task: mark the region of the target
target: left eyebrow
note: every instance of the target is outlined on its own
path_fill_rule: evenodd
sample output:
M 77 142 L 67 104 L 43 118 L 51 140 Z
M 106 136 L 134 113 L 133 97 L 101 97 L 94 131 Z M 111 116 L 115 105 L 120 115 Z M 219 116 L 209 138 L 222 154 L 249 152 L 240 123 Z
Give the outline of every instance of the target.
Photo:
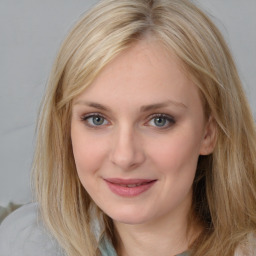
M 140 110 L 141 112 L 145 112 L 161 108 L 166 107 L 170 105 L 174 105 L 174 106 L 183 108 L 187 108 L 188 107 L 184 104 L 183 103 L 171 100 L 168 100 L 168 101 L 160 103 L 158 103 L 147 105 L 141 106 Z

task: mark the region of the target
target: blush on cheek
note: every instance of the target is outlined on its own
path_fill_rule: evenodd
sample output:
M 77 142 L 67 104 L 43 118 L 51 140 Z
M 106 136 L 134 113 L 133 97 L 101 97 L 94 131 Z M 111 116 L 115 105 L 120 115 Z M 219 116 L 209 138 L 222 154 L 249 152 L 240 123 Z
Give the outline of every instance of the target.
M 83 143 L 79 144 L 80 143 L 73 145 L 73 151 L 76 167 L 78 174 L 83 180 L 85 176 L 88 176 L 96 172 L 99 170 L 102 163 L 100 160 L 101 150 L 99 146 L 98 145 L 93 147 L 93 148 L 89 146 L 84 146 L 84 144 Z M 91 144 L 86 144 L 89 145 Z
M 171 175 L 172 179 L 177 181 L 181 180 L 181 184 L 188 182 L 190 186 L 194 179 L 195 173 L 196 171 L 198 158 L 199 156 L 197 151 L 198 145 L 192 140 L 189 141 L 185 139 L 178 142 L 173 139 L 173 143 L 165 142 L 164 146 L 156 148 L 158 149 L 154 152 L 155 156 L 154 158 L 156 166 L 160 166 L 159 171 L 165 174 Z M 177 145 L 183 145 L 178 147 Z

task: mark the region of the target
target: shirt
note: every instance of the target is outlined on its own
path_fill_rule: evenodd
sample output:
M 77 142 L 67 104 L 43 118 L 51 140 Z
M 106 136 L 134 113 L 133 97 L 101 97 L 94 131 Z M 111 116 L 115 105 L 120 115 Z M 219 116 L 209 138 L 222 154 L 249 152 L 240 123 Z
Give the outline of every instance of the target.
M 31 203 L 23 206 L 8 216 L 2 223 L 0 227 L 0 256 L 35 256 L 33 255 L 41 256 L 65 256 L 66 254 L 59 245 L 55 238 L 48 232 L 44 226 L 42 221 L 38 213 L 38 205 L 35 203 Z M 118 256 L 114 248 L 105 235 L 99 244 L 99 248 L 101 252 L 102 256 Z M 189 254 L 185 252 L 176 256 L 188 256 Z

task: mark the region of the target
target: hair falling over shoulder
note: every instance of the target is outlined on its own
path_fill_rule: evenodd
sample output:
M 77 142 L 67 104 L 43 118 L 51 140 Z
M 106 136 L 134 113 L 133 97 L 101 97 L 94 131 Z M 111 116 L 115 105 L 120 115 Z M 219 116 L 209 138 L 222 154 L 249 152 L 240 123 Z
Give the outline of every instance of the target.
M 97 242 L 92 232 L 90 213 L 96 207 L 78 179 L 72 151 L 70 132 L 70 124 L 72 100 L 90 85 L 104 67 L 122 51 L 138 40 L 149 38 L 159 41 L 167 49 L 175 53 L 182 61 L 189 76 L 198 87 L 205 107 L 205 114 L 216 122 L 217 130 L 216 145 L 213 154 L 199 158 L 197 174 L 194 183 L 193 206 L 190 217 L 196 219 L 205 226 L 205 230 L 191 246 L 191 256 L 233 256 L 236 250 L 246 251 L 249 235 L 254 234 L 256 227 L 256 145 L 255 124 L 233 60 L 229 50 L 222 36 L 216 27 L 206 15 L 189 0 L 103 0 L 85 14 L 68 35 L 62 46 L 52 69 L 37 126 L 37 144 L 34 158 L 33 173 L 34 187 L 44 221 L 52 234 L 56 237 L 68 256 L 98 256 Z M 115 242 L 115 236 L 111 229 L 111 220 L 98 209 L 99 214 L 105 222 L 105 231 Z

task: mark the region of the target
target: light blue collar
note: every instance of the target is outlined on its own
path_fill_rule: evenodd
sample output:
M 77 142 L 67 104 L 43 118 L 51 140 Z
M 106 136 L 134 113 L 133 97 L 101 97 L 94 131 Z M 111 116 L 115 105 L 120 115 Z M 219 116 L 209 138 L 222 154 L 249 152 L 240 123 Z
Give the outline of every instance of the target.
M 99 245 L 99 249 L 101 253 L 101 256 L 117 256 L 117 254 L 112 244 L 106 236 L 105 234 L 100 241 Z

